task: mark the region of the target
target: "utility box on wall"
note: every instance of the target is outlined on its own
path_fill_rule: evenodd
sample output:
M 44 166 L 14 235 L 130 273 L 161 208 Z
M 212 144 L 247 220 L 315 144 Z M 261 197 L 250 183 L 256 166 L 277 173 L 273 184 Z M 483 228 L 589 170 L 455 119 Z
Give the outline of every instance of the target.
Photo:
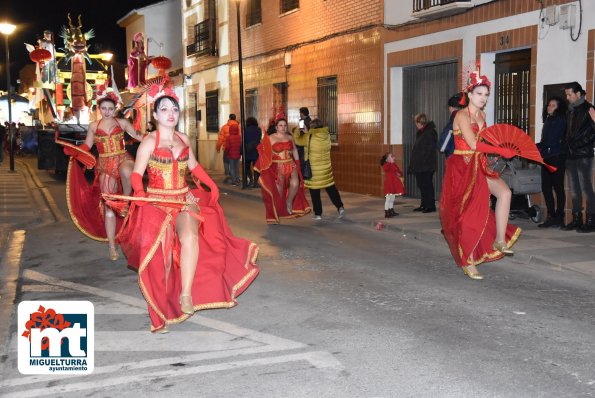
M 566 4 L 560 6 L 559 18 L 560 22 L 560 29 L 571 29 L 575 27 L 576 13 L 576 6 L 573 4 Z
M 554 5 L 545 8 L 544 13 L 543 22 L 548 25 L 552 26 L 558 23 L 558 12 L 557 7 Z

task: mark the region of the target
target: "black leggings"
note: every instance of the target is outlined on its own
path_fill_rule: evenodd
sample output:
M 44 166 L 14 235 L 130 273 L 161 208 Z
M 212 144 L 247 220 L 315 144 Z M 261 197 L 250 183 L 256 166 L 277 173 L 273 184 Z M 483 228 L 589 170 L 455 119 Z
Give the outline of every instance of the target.
M 322 205 L 320 193 L 320 189 L 309 189 L 315 215 L 322 215 Z M 326 191 L 331 201 L 336 208 L 339 209 L 343 206 L 339 192 L 334 184 L 328 187 L 324 188 Z
M 551 173 L 544 167 L 541 168 L 541 183 L 542 191 L 546 204 L 548 215 L 549 217 L 553 217 L 558 211 L 558 214 L 564 214 L 566 198 L 564 187 L 565 167 L 565 160 L 557 156 L 546 159 L 546 163 L 557 168 L 555 172 Z M 555 206 L 553 191 L 555 193 L 557 206 Z

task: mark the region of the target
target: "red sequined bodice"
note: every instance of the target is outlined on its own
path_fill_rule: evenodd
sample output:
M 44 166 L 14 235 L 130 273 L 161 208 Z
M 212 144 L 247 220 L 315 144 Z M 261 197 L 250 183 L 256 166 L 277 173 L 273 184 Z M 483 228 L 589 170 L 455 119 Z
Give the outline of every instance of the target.
M 100 158 L 101 157 L 120 155 L 126 152 L 124 138 L 124 130 L 117 123 L 110 133 L 108 133 L 99 127 L 101 120 L 97 127 L 94 139 L 94 142 L 98 150 Z
M 148 186 L 149 190 L 178 190 L 187 188 L 186 178 L 187 164 L 189 157 L 189 147 L 185 147 L 176 159 L 169 148 L 161 148 L 157 147 L 153 152 L 148 162 L 147 171 L 149 178 L 149 182 Z
M 467 143 L 464 138 L 461 130 L 454 130 L 453 133 L 454 138 L 455 150 L 470 151 L 472 151 L 468 144 Z M 476 138 L 478 137 L 479 133 L 479 127 L 477 123 L 472 123 L 471 126 L 475 134 Z
M 293 145 L 291 141 L 284 141 L 278 142 L 272 145 L 273 153 L 273 159 L 282 160 L 288 159 L 292 159 L 291 153 L 293 149 Z

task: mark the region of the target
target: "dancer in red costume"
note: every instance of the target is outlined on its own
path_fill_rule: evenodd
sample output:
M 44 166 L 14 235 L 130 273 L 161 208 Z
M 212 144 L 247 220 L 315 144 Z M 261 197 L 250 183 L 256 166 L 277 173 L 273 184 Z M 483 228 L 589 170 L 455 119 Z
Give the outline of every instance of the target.
M 516 156 L 511 149 L 492 146 L 478 139 L 479 132 L 486 127 L 485 115 L 482 110 L 487 102 L 491 84 L 487 78 L 476 71 L 471 74 L 471 81 L 468 87 L 469 106 L 458 111 L 453 123 L 453 133 L 455 145 L 454 155 L 447 160 L 440 205 L 440 216 L 444 234 L 456 263 L 461 267 L 466 275 L 473 279 L 484 279 L 476 268 L 478 264 L 499 259 L 506 255 L 513 255 L 511 248 L 518 238 L 521 229 L 508 223 L 511 197 L 511 191 L 503 180 L 486 166 L 486 153 L 497 154 L 506 158 Z M 495 213 L 490 207 L 490 193 L 497 198 Z
M 147 302 L 151 321 L 151 331 L 161 333 L 168 332 L 168 325 L 184 321 L 197 310 L 219 308 L 230 308 L 236 305 L 236 299 L 250 284 L 260 271 L 255 264 L 258 249 L 254 243 L 233 236 L 218 201 L 219 193 L 218 188 L 194 157 L 187 136 L 176 131 L 180 110 L 177 99 L 169 89 L 161 87 L 155 98 L 153 115 L 158 124 L 157 130 L 146 137 L 139 147 L 131 180 L 135 195 L 125 225 L 120 235 L 120 243 L 130 266 L 138 269 L 138 280 L 141 291 Z M 187 170 L 191 170 L 192 176 L 209 187 L 211 192 L 204 191 L 197 182 L 198 189 L 189 190 L 186 180 Z M 143 189 L 142 176 L 146 169 L 149 179 L 147 191 Z
M 311 210 L 304 193 L 304 183 L 301 171 L 298 153 L 292 136 L 287 133 L 287 121 L 283 118 L 277 118 L 276 123 L 276 132 L 270 135 L 265 135 L 258 147 L 259 157 L 254 168 L 260 175 L 259 181 L 266 213 L 266 222 L 270 224 L 279 224 L 281 218 L 295 218 L 308 214 Z
M 88 184 L 84 176 L 84 170 L 74 161 L 82 152 L 65 147 L 64 152 L 71 157 L 67 181 L 67 201 L 69 210 L 74 223 L 83 233 L 93 239 L 108 242 L 110 259 L 116 261 L 119 256 L 116 245 L 116 232 L 121 225 L 121 221 L 110 207 L 104 205 L 101 198 L 100 193 L 122 193 L 128 196 L 131 192 L 130 177 L 134 163 L 132 156 L 126 152 L 124 145 L 125 137 L 125 132 L 135 139 L 141 141 L 142 137 L 127 120 L 114 117 L 119 100 L 112 90 L 104 86 L 98 89 L 97 101 L 102 117 L 99 121 L 92 122 L 89 126 L 84 144 L 78 148 L 87 153 L 94 144 L 98 148 L 99 156 L 95 171 L 95 179 L 92 185 Z

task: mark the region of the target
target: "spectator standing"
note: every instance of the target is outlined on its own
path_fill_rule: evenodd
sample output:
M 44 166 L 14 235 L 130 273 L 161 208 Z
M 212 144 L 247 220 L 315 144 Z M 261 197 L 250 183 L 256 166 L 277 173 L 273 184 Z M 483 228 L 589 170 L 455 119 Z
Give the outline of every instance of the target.
M 298 122 L 298 126 L 292 130 L 293 136 L 296 137 L 304 133 L 305 129 L 310 129 L 312 119 L 310 118 L 309 113 L 309 109 L 306 107 L 299 108 L 300 118 Z M 296 142 L 296 146 L 298 151 L 299 158 L 302 169 L 302 175 L 303 173 L 303 168 L 305 164 L 304 159 L 304 146 Z
M 440 151 L 445 154 L 446 159 L 453 154 L 455 147 L 454 143 L 454 139 L 452 133 L 453 128 L 452 128 L 454 119 L 458 110 L 467 105 L 466 104 L 466 94 L 462 93 L 458 93 L 450 97 L 448 101 L 448 107 L 450 116 L 448 121 L 440 135 L 439 140 L 438 146 Z M 463 100 L 463 95 L 465 97 Z
M 224 156 L 229 160 L 229 165 L 231 177 L 231 181 L 232 185 L 236 186 L 240 183 L 239 172 L 239 161 L 241 154 L 241 136 L 239 131 L 239 127 L 236 123 L 229 126 L 229 135 L 227 138 L 224 152 Z
M 224 183 L 232 183 L 233 181 L 231 174 L 230 167 L 230 163 L 229 159 L 225 154 L 225 147 L 227 138 L 229 135 L 229 127 L 232 125 L 237 125 L 239 130 L 239 124 L 236 120 L 236 114 L 230 114 L 228 122 L 224 125 L 222 127 L 219 134 L 218 139 L 216 146 L 217 153 L 220 152 L 223 147 L 224 150 L 223 159 L 225 176 Z
M 564 213 L 566 201 L 566 197 L 564 187 L 565 165 L 565 157 L 562 151 L 561 142 L 567 129 L 566 117 L 567 107 L 565 101 L 558 97 L 552 97 L 548 101 L 543 111 L 542 118 L 544 123 L 542 131 L 541 141 L 537 145 L 540 151 L 542 157 L 546 163 L 557 168 L 556 172 L 550 172 L 546 167 L 541 167 L 541 185 L 542 191 L 547 207 L 548 217 L 546 221 L 538 226 L 539 228 L 560 227 L 564 226 Z M 556 202 L 554 202 L 554 191 L 556 198 Z
M 340 219 L 344 217 L 345 211 L 339 192 L 336 187 L 334 180 L 330 153 L 331 149 L 331 141 L 328 127 L 323 126 L 322 122 L 318 119 L 313 119 L 310 124 L 310 128 L 306 127 L 303 132 L 294 138 L 296 142 L 304 147 L 305 159 L 310 161 L 312 173 L 312 178 L 305 180 L 305 187 L 309 189 L 315 214 L 314 220 L 322 220 L 322 204 L 320 194 L 320 189 L 325 189 L 331 201 L 336 208 Z
M 576 230 L 580 232 L 595 232 L 595 195 L 592 184 L 593 164 L 594 155 L 593 150 L 593 144 L 595 140 L 595 111 L 592 104 L 586 101 L 585 92 L 580 84 L 575 81 L 565 86 L 565 94 L 570 106 L 567 115 L 567 129 L 563 143 L 563 147 L 567 155 L 566 168 L 572 200 L 572 221 L 561 229 L 566 230 Z M 582 194 L 586 196 L 586 223 L 583 225 L 582 212 Z
M 251 187 L 258 188 L 258 172 L 252 169 L 258 157 L 257 145 L 260 144 L 262 136 L 262 131 L 258 124 L 257 120 L 253 117 L 249 117 L 246 121 L 245 140 L 246 153 L 244 155 L 244 161 L 243 159 L 246 175 L 249 176 Z
M 417 130 L 416 139 L 412 151 L 409 166 L 409 172 L 415 174 L 417 185 L 421 194 L 421 203 L 419 207 L 413 210 L 425 213 L 436 212 L 434 187 L 433 184 L 433 174 L 435 173 L 437 166 L 436 152 L 437 148 L 437 134 L 434 123 L 430 121 L 423 112 L 415 116 L 415 122 Z

